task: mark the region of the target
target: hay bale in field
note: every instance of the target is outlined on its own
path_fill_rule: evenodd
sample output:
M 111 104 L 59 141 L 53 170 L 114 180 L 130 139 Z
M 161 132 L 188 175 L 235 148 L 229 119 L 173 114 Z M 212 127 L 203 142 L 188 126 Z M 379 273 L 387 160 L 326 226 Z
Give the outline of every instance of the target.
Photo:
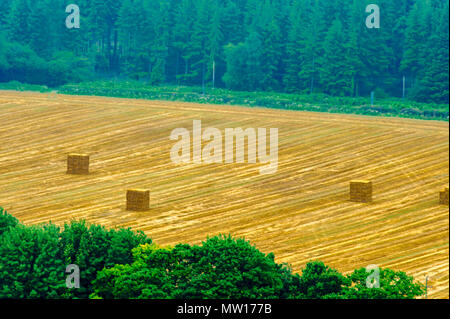
M 70 174 L 89 174 L 89 155 L 83 154 L 69 154 L 67 160 L 67 173 Z
M 367 203 L 372 202 L 372 183 L 371 181 L 363 180 L 354 180 L 350 182 L 350 200 L 354 202 L 358 202 Z
M 445 187 L 440 193 L 440 199 L 439 203 L 442 205 L 449 205 L 449 187 Z
M 145 211 L 149 210 L 150 202 L 150 191 L 148 190 L 136 189 L 132 190 L 127 190 L 127 204 L 126 209 L 130 211 Z

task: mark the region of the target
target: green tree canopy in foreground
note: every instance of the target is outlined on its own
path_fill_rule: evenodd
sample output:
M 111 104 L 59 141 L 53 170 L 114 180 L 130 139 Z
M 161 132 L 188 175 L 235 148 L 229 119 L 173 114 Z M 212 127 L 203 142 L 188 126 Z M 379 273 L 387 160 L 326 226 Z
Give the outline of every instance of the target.
M 364 269 L 358 269 L 346 276 L 318 261 L 308 263 L 300 275 L 292 272 L 288 265 L 276 263 L 273 253 L 264 254 L 245 240 L 222 235 L 209 238 L 200 245 L 179 244 L 174 247 L 159 247 L 142 233 L 135 233 L 128 229 L 107 230 L 99 225 L 88 225 L 84 222 L 73 222 L 65 225 L 63 229 L 51 224 L 39 226 L 24 226 L 0 207 L 0 298 L 50 298 L 159 299 L 274 299 L 411 299 L 424 294 L 424 287 L 407 274 L 387 269 L 380 269 L 380 288 L 368 288 L 365 281 L 370 274 Z M 79 290 L 66 288 L 66 267 L 71 264 L 79 265 L 81 282 Z

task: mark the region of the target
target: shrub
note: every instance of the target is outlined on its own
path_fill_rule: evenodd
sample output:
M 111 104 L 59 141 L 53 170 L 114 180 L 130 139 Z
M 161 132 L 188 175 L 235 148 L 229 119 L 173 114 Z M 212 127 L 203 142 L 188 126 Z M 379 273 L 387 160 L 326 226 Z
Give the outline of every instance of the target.
M 343 288 L 349 286 L 350 280 L 336 270 L 327 266 L 322 262 L 316 261 L 308 263 L 302 273 L 299 286 L 300 286 L 300 298 L 305 299 L 331 299 L 336 298 L 342 295 Z
M 19 224 L 17 220 L 0 208 L 0 298 L 87 298 L 93 292 L 91 283 L 96 277 L 98 272 L 107 267 L 112 267 L 117 264 L 126 264 L 132 262 L 132 249 L 143 244 L 149 244 L 153 241 L 141 232 L 134 232 L 129 229 L 108 230 L 101 226 L 95 225 L 88 225 L 83 221 L 74 221 L 65 225 L 63 230 L 56 226 L 51 224 L 39 226 L 26 226 Z M 65 283 L 66 276 L 65 269 L 70 264 L 76 264 L 80 269 L 80 289 L 67 289 Z
M 279 298 L 289 292 L 289 288 L 282 285 L 292 281 L 289 277 L 293 275 L 286 267 L 275 263 L 273 254 L 265 255 L 243 239 L 235 239 L 229 236 L 217 236 L 207 240 L 200 246 L 178 245 L 170 249 L 157 249 L 147 245 L 134 249 L 134 262 L 130 265 L 118 265 L 110 269 L 106 269 L 100 272 L 94 284 L 95 294 L 91 297 L 114 298 L 165 298 L 188 299 L 210 299 L 217 298 L 221 299 L 262 298 Z
M 0 237 L 0 298 L 58 298 L 63 296 L 65 292 L 65 268 L 59 248 L 59 239 L 58 241 L 59 230 L 56 226 L 50 225 L 43 227 L 29 227 L 22 225 L 17 225 L 16 227 L 11 228 Z
M 348 278 L 353 282 L 351 286 L 344 290 L 344 296 L 348 299 L 412 299 L 424 294 L 425 290 L 423 285 L 414 281 L 413 277 L 405 275 L 406 273 L 389 269 L 380 269 L 379 278 L 380 283 L 380 288 L 368 288 L 366 282 L 367 277 L 370 275 L 365 268 L 355 270 Z
M 335 97 L 322 94 L 293 94 L 270 92 L 246 92 L 206 88 L 203 95 L 203 89 L 199 87 L 167 86 L 154 86 L 150 83 L 139 81 L 97 81 L 66 85 L 59 88 L 60 93 L 82 95 L 92 95 L 147 99 L 152 100 L 165 100 L 215 104 L 243 105 L 252 107 L 256 106 L 281 109 L 337 113 L 349 113 L 379 116 L 394 116 L 414 118 L 448 120 L 448 104 L 423 103 L 393 98 L 387 98 L 386 94 L 379 90 L 376 96 L 377 107 L 370 107 L 370 97 Z M 415 113 L 403 111 L 412 108 L 417 109 Z M 434 112 L 425 112 L 430 110 Z

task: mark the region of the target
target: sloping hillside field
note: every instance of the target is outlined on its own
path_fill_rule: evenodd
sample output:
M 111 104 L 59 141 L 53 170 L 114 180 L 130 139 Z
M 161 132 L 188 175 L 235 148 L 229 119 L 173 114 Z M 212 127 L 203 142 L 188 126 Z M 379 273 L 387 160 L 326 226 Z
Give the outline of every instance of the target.
M 224 233 L 245 237 L 266 253 L 274 251 L 278 262 L 289 262 L 297 272 L 310 260 L 321 260 L 344 273 L 373 264 L 405 271 L 423 283 L 429 276 L 429 298 L 449 298 L 449 207 L 439 205 L 439 191 L 449 183 L 449 124 L 445 122 L 340 115 L 167 102 L 0 91 L 0 204 L 24 224 L 36 224 L 51 221 L 59 225 L 72 219 L 83 219 L 110 227 L 125 226 L 144 231 L 159 244 L 199 243 L 209 235 Z M 259 171 L 261 164 L 173 164 L 169 153 L 175 142 L 168 137 L 175 128 L 185 128 L 192 132 L 193 120 L 201 120 L 203 128 L 214 127 L 224 132 L 225 128 L 279 128 L 279 149 L 278 172 L 262 176 Z M 355 178 L 373 181 L 373 202 L 369 204 L 349 202 L 349 182 Z M 145 212 L 126 212 L 126 189 L 150 189 L 150 210 Z M 68 153 L 90 153 L 90 176 L 66 175 Z

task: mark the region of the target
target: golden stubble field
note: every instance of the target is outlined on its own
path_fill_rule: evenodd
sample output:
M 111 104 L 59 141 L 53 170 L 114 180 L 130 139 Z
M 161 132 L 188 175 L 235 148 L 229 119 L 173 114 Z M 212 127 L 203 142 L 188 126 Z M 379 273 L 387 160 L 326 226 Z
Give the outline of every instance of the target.
M 59 225 L 72 219 L 83 219 L 109 227 L 124 226 L 143 231 L 161 245 L 175 244 L 179 242 L 199 243 L 208 236 L 224 233 L 247 238 L 262 251 L 275 253 L 278 262 L 288 262 L 298 273 L 309 260 L 321 260 L 344 273 L 372 264 L 405 271 L 423 283 L 429 276 L 429 298 L 449 298 L 449 207 L 438 205 L 438 192 L 449 183 L 449 123 L 442 122 L 327 114 L 155 101 L 0 91 L 0 204 L 24 224 L 37 224 L 51 221 Z M 191 131 L 193 120 L 201 120 L 203 128 L 210 126 L 223 130 L 227 128 L 279 128 L 279 166 L 276 174 L 259 175 L 260 164 L 175 165 L 170 161 L 170 150 L 175 142 L 168 139 L 174 128 L 186 128 Z M 374 202 L 370 204 L 348 202 L 348 182 L 353 179 L 371 179 L 374 186 Z M 147 212 L 125 212 L 125 195 L 128 188 L 147 188 L 151 190 L 151 209 Z M 66 175 L 66 155 L 73 152 L 91 154 L 91 174 L 87 176 Z

